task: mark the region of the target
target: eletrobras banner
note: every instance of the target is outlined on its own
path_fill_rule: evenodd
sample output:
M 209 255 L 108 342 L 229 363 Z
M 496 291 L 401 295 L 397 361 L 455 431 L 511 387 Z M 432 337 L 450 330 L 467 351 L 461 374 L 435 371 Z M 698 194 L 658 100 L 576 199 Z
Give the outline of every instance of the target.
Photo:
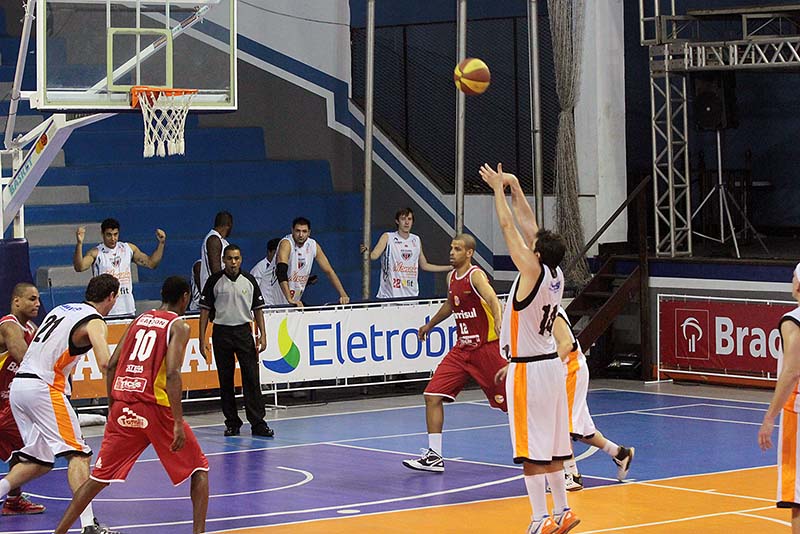
M 319 309 L 268 310 L 264 313 L 268 337 L 266 350 L 260 354 L 261 380 L 265 384 L 431 371 L 454 344 L 456 337 L 454 321 L 451 317 L 432 330 L 425 341 L 418 341 L 417 331 L 439 308 L 443 301 L 427 301 Z M 199 318 L 190 316 L 191 338 L 187 346 L 182 369 L 183 386 L 186 391 L 218 388 L 216 368 L 210 349 L 208 360 L 199 355 Z M 73 399 L 106 397 L 105 384 L 92 351 L 81 357 L 73 375 Z M 128 322 L 109 324 L 109 344 L 112 352 L 123 335 Z M 238 369 L 235 383 L 241 384 Z

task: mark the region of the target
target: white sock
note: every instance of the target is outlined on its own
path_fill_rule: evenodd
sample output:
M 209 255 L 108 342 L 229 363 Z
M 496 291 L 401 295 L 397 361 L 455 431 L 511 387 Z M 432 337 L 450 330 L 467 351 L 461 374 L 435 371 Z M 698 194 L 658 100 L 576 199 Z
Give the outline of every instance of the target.
M 429 443 L 429 448 L 436 452 L 441 456 L 443 456 L 443 450 L 442 443 L 443 439 L 442 437 L 442 433 L 428 433 Z
M 94 525 L 94 516 L 91 501 L 80 515 L 81 528 L 88 526 Z
M 580 474 L 577 468 L 577 464 L 574 458 L 571 459 L 564 461 L 563 465 L 566 472 L 570 474 L 575 475 Z
M 546 474 L 546 479 L 550 486 L 553 500 L 553 516 L 563 513 L 568 507 L 567 500 L 566 481 L 562 470 L 551 472 Z
M 548 516 L 546 493 L 545 489 L 546 483 L 546 478 L 544 474 L 538 475 L 525 475 L 524 477 L 526 488 L 532 508 L 532 521 L 539 521 Z M 564 486 L 564 479 L 562 475 L 562 486 Z
M 0 499 L 1 499 L 7 495 L 11 488 L 9 483 L 5 478 L 1 480 L 0 481 Z
M 603 451 L 613 457 L 616 457 L 619 451 L 619 446 L 615 443 L 610 440 L 606 440 L 606 444 L 603 447 Z

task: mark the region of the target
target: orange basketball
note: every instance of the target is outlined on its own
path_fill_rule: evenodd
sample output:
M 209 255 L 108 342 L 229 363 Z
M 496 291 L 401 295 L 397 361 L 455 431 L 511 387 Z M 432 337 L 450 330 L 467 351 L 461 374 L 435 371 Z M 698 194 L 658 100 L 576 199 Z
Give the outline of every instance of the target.
M 466 58 L 456 66 L 454 73 L 454 81 L 457 89 L 468 95 L 476 95 L 481 94 L 486 91 L 490 84 L 491 75 L 488 67 L 482 60 L 475 58 Z

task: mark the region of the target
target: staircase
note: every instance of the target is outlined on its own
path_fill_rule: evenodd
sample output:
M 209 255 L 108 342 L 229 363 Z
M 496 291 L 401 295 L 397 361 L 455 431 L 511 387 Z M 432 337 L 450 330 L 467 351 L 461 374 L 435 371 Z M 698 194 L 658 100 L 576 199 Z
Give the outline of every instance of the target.
M 641 291 L 641 267 L 628 261 L 621 261 L 616 257 L 612 257 L 604 263 L 586 287 L 571 301 L 566 310 L 572 324 L 576 326 L 577 338 L 584 351 L 588 351 L 609 328 L 631 303 L 638 302 Z M 605 367 L 599 359 L 610 361 L 609 355 L 601 355 L 600 358 L 595 358 L 593 363 Z

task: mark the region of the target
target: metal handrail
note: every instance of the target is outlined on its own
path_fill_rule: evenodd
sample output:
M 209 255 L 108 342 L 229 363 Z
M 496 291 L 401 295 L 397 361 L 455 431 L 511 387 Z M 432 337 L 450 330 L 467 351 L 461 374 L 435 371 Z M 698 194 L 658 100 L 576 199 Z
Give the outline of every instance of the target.
M 562 272 L 570 272 L 576 266 L 579 261 L 583 261 L 588 250 L 594 245 L 610 226 L 614 223 L 616 219 L 641 193 L 644 188 L 651 181 L 652 176 L 648 175 L 640 182 L 634 190 L 630 193 L 626 199 L 616 210 L 594 235 L 584 246 L 582 250 L 572 260 Z

